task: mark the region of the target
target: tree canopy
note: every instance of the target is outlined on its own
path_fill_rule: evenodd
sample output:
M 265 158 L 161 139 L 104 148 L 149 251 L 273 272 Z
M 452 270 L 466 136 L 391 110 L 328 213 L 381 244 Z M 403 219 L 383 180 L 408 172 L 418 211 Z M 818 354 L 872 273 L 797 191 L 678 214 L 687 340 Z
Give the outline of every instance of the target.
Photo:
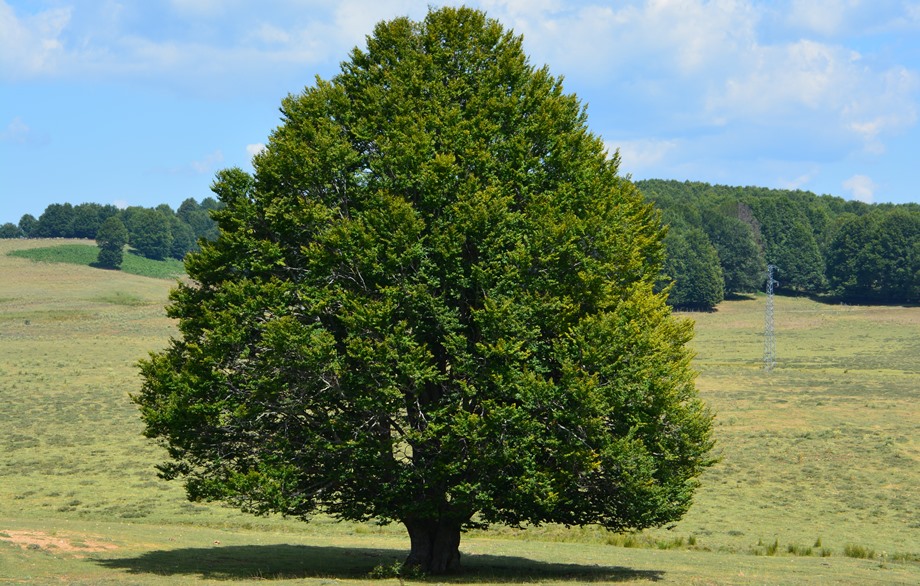
M 73 237 L 73 227 L 74 207 L 69 203 L 61 204 L 50 204 L 39 217 L 36 225 L 29 235 L 33 237 L 57 237 L 68 238 Z
M 24 234 L 20 227 L 12 223 L 8 222 L 0 225 L 0 238 L 5 239 L 20 238 L 24 236 Z
M 159 468 L 164 478 L 183 478 L 190 499 L 222 500 L 254 513 L 278 512 L 305 519 L 318 510 L 342 519 L 404 523 L 412 542 L 407 563 L 435 573 L 457 568 L 461 529 L 493 523 L 599 524 L 617 531 L 672 523 L 688 509 L 701 472 L 711 463 L 711 416 L 697 396 L 690 367 L 692 323 L 672 317 L 664 294 L 653 290 L 664 259 L 659 215 L 617 171 L 619 161 L 587 127 L 585 109 L 546 69 L 530 66 L 518 38 L 480 12 L 464 8 L 432 10 L 422 23 L 403 18 L 378 24 L 364 49 L 354 49 L 338 75 L 282 100 L 283 121 L 254 162 L 254 177 L 236 168 L 219 172 L 213 188 L 225 208 L 214 213 L 220 236 L 185 258 L 189 278 L 172 292 L 168 314 L 178 320 L 179 337 L 141 363 L 143 386 L 136 396 L 149 437 L 161 439 L 171 458 Z
M 713 211 L 705 215 L 703 226 L 711 243 L 717 252 L 717 261 L 720 265 L 724 281 L 724 290 L 726 294 L 750 293 L 759 290 L 766 268 L 763 251 L 757 243 L 753 228 L 737 216 Z
M 34 216 L 30 214 L 24 214 L 20 219 L 18 225 L 25 237 L 31 237 L 33 232 L 36 228 L 38 224 L 38 220 Z
M 100 248 L 97 262 L 101 267 L 113 269 L 119 269 L 123 261 L 124 248 L 128 241 L 128 232 L 124 224 L 116 214 L 106 219 L 99 228 L 96 234 L 97 246 Z
M 698 228 L 671 229 L 665 240 L 667 253 L 664 268 L 664 275 L 674 280 L 670 292 L 669 299 L 672 304 L 679 307 L 711 310 L 724 299 L 724 282 L 722 270 L 719 263 L 719 255 L 702 230 Z
M 662 209 L 665 222 L 673 229 L 703 228 L 717 250 L 727 293 L 746 293 L 763 287 L 765 261 L 775 266 L 780 291 L 828 296 L 834 299 L 891 303 L 914 303 L 920 288 L 920 272 L 915 267 L 919 237 L 914 226 L 920 225 L 920 204 L 871 204 L 803 191 L 715 185 L 698 182 L 644 180 L 636 183 L 641 191 Z M 691 266 L 672 261 L 669 267 L 678 271 L 667 275 L 680 283 L 682 268 Z M 680 296 L 672 295 L 669 301 L 676 306 L 680 305 Z
M 849 298 L 865 301 L 883 302 L 900 301 L 915 302 L 920 301 L 920 214 L 910 214 L 900 210 L 886 214 L 872 214 L 843 218 L 829 247 L 829 276 L 831 285 L 836 292 Z
M 163 260 L 170 256 L 173 238 L 170 229 L 169 217 L 160 210 L 136 207 L 138 208 L 127 208 L 125 216 L 125 225 L 128 231 L 130 246 L 143 256 L 155 260 Z

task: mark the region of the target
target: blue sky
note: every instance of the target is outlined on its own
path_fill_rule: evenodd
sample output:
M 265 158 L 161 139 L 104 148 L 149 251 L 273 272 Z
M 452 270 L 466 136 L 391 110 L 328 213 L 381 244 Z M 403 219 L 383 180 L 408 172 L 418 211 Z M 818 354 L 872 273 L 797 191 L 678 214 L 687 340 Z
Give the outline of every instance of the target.
M 483 0 L 470 2 L 522 36 L 533 65 L 545 65 L 588 105 L 589 127 L 622 155 L 621 170 L 637 179 L 661 178 L 808 190 L 872 202 L 920 202 L 920 0 L 662 0 L 628 1 Z M 0 222 L 17 222 L 25 212 L 38 216 L 50 202 L 92 202 L 148 206 L 210 196 L 209 186 L 217 169 L 236 165 L 250 170 L 250 159 L 277 124 L 281 97 L 312 84 L 316 75 L 328 79 L 378 21 L 404 15 L 421 20 L 430 2 L 398 0 L 0 0 Z

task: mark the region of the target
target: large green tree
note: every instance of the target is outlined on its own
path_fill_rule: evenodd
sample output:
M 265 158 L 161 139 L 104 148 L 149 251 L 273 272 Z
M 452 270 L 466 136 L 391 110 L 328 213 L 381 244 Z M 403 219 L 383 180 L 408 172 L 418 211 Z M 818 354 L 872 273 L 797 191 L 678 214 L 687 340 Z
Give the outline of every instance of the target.
M 317 510 L 344 519 L 404 523 L 412 543 L 407 563 L 435 573 L 458 568 L 461 529 L 493 523 L 599 524 L 614 530 L 656 526 L 679 519 L 690 505 L 699 474 L 711 461 L 711 416 L 696 394 L 690 362 L 691 323 L 672 317 L 663 294 L 653 292 L 663 255 L 659 215 L 617 171 L 618 161 L 587 128 L 584 107 L 545 70 L 531 67 L 517 38 L 476 10 L 447 8 L 430 12 L 422 23 L 402 18 L 377 25 L 364 50 L 354 49 L 340 74 L 283 100 L 283 121 L 254 162 L 254 178 L 236 168 L 219 173 L 213 189 L 226 207 L 214 213 L 221 235 L 185 259 L 189 279 L 172 292 L 169 315 L 178 319 L 179 337 L 141 363 L 143 385 L 137 396 L 148 436 L 161 439 L 172 459 L 160 467 L 163 477 L 184 479 L 189 498 L 224 501 L 256 513 L 278 512 L 306 519 Z

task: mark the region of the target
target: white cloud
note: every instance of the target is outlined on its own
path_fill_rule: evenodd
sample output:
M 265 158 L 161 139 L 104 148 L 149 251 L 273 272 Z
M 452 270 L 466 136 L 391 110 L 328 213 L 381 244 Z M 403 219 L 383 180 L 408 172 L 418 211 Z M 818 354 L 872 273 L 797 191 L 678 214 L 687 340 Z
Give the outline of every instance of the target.
M 845 190 L 851 193 L 852 199 L 872 204 L 877 186 L 869 176 L 857 174 L 842 182 L 842 185 Z
M 224 160 L 223 152 L 219 149 L 207 155 L 201 161 L 194 161 L 190 164 L 191 168 L 195 173 L 202 174 L 212 174 Z
M 246 151 L 250 157 L 254 157 L 263 152 L 267 148 L 265 144 L 261 143 L 257 143 L 253 144 L 246 145 Z
M 832 35 L 838 33 L 846 21 L 849 10 L 859 7 L 861 3 L 859 0 L 792 0 L 788 18 L 790 24 L 808 29 L 823 35 Z
M 261 23 L 258 27 L 249 34 L 248 38 L 260 43 L 270 45 L 289 45 L 292 41 L 292 35 L 287 31 L 279 27 L 266 23 Z
M 28 125 L 26 125 L 20 117 L 15 117 L 0 134 L 0 140 L 6 142 L 10 142 L 22 144 L 27 142 L 31 130 Z
M 226 0 L 170 0 L 170 3 L 175 11 L 184 14 L 198 16 L 210 16 L 228 8 Z
M 914 24 L 920 24 L 920 2 L 912 2 L 905 5 L 906 18 L 909 23 Z
M 916 2 L 908 2 L 904 0 L 790 0 L 786 2 L 775 2 L 774 12 L 785 28 L 809 35 L 816 35 L 825 39 L 882 34 L 914 28 L 919 24 L 920 11 Z
M 0 0 L 0 69 L 3 77 L 31 76 L 55 71 L 64 54 L 64 50 L 61 35 L 71 20 L 71 8 L 55 8 L 24 18 L 18 17 L 12 7 Z
M 777 183 L 780 188 L 793 190 L 800 189 L 806 186 L 814 179 L 817 174 L 817 169 L 814 169 L 806 173 L 799 175 L 792 179 L 779 179 Z
M 415 0 L 340 0 L 336 5 L 333 17 L 334 21 L 333 27 L 336 32 L 336 40 L 344 45 L 346 51 L 356 45 L 362 46 L 366 36 L 372 34 L 375 26 L 378 22 L 402 16 L 409 16 L 415 19 L 423 18 L 426 11 L 425 5 Z
M 724 121 L 732 118 L 757 116 L 799 108 L 814 110 L 821 108 L 839 111 L 852 99 L 852 91 L 858 79 L 857 56 L 848 51 L 812 41 L 803 40 L 791 44 L 753 47 L 740 57 L 734 72 L 709 93 L 707 107 L 715 119 Z
M 913 125 L 917 120 L 917 95 L 920 84 L 917 73 L 899 67 L 878 71 L 865 64 L 861 55 L 843 47 L 804 40 L 793 43 L 752 48 L 744 59 L 748 65 L 726 79 L 721 86 L 710 90 L 706 108 L 712 124 L 744 121 L 757 122 L 763 120 L 801 130 L 812 129 L 815 136 L 830 135 L 846 138 L 868 152 L 879 153 L 885 150 L 880 138 L 886 134 L 897 133 Z
M 50 142 L 50 137 L 43 133 L 33 130 L 30 126 L 25 123 L 21 117 L 15 117 L 0 133 L 0 142 L 6 142 L 20 145 L 35 146 L 41 146 Z
M 601 3 L 589 4 L 574 8 L 569 4 L 557 2 L 539 2 L 533 7 L 528 3 L 503 1 L 483 2 L 491 15 L 513 27 L 516 33 L 524 35 L 526 48 L 533 53 L 537 64 L 548 62 L 555 71 L 592 73 L 600 77 L 615 75 L 620 71 L 641 67 L 647 71 L 667 71 L 685 76 L 694 75 L 712 68 L 750 43 L 753 36 L 758 12 L 752 3 L 740 0 L 650 0 L 642 2 Z
M 217 149 L 201 158 L 181 165 L 169 167 L 153 167 L 149 169 L 149 172 L 157 174 L 177 176 L 204 175 L 212 174 L 224 163 L 224 156 L 221 150 Z
M 196 87 L 219 96 L 231 88 L 239 89 L 241 80 L 267 79 L 280 67 L 318 63 L 334 55 L 344 55 L 347 47 L 342 46 L 340 26 L 328 14 L 333 7 L 321 7 L 316 16 L 295 4 L 262 11 L 245 3 L 201 0 L 171 0 L 172 11 L 154 8 L 144 3 L 127 0 L 110 9 L 109 5 L 79 4 L 76 9 L 57 8 L 29 15 L 18 15 L 5 0 L 0 0 L 0 79 L 34 77 L 129 81 L 188 88 Z M 259 20 L 263 13 L 284 21 L 280 26 Z M 259 82 L 252 82 L 244 87 L 259 88 Z
M 856 91 L 842 112 L 845 119 L 849 121 L 848 127 L 863 139 L 867 151 L 878 154 L 885 150 L 879 136 L 885 134 L 897 133 L 915 124 L 918 117 L 916 97 L 920 88 L 920 74 L 899 66 L 874 77 L 868 75 L 863 78 L 862 83 L 875 83 L 875 87 L 870 91 Z
M 650 167 L 661 164 L 669 154 L 678 147 L 678 140 L 646 139 L 639 140 L 604 141 L 609 153 L 613 153 L 618 148 L 620 155 L 622 170 L 629 173 L 638 173 Z
M 883 59 L 855 51 L 867 21 L 875 31 L 891 29 L 918 10 L 895 0 L 791 0 L 775 3 L 750 0 L 656 0 L 577 4 L 544 0 L 533 4 L 515 0 L 493 0 L 483 3 L 490 13 L 524 35 L 525 45 L 536 64 L 549 63 L 553 72 L 564 73 L 584 86 L 604 87 L 609 99 L 600 108 L 621 107 L 636 111 L 658 112 L 658 116 L 640 119 L 647 132 L 676 134 L 685 130 L 720 132 L 727 126 L 746 129 L 749 141 L 758 128 L 783 129 L 794 135 L 793 141 L 833 146 L 839 150 L 882 153 L 885 139 L 917 123 L 918 73 L 889 62 L 896 52 Z M 605 134 L 639 134 L 644 129 L 619 120 Z M 598 112 L 598 97 L 594 97 L 591 113 Z M 843 34 L 852 36 L 831 41 L 826 38 Z

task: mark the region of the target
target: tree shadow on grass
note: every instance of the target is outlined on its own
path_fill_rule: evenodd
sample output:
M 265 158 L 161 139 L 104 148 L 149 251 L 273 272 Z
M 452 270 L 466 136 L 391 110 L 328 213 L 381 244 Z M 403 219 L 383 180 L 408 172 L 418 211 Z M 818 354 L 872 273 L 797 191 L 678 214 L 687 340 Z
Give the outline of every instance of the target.
M 111 569 L 122 570 L 132 574 L 152 574 L 162 576 L 193 575 L 212 580 L 285 580 L 310 578 L 355 579 L 367 578 L 369 573 L 377 566 L 391 567 L 404 559 L 405 553 L 398 550 L 276 544 L 252 546 L 218 546 L 211 548 L 190 548 L 147 552 L 136 557 L 95 559 L 94 563 Z M 542 562 L 514 556 L 465 554 L 461 571 L 454 575 L 433 577 L 431 581 L 441 583 L 511 582 L 550 580 L 578 583 L 603 582 L 620 582 L 642 580 L 657 582 L 663 578 L 664 572 L 612 566 L 595 566 Z
M 726 301 L 748 301 L 756 299 L 756 293 L 726 293 L 724 297 Z

